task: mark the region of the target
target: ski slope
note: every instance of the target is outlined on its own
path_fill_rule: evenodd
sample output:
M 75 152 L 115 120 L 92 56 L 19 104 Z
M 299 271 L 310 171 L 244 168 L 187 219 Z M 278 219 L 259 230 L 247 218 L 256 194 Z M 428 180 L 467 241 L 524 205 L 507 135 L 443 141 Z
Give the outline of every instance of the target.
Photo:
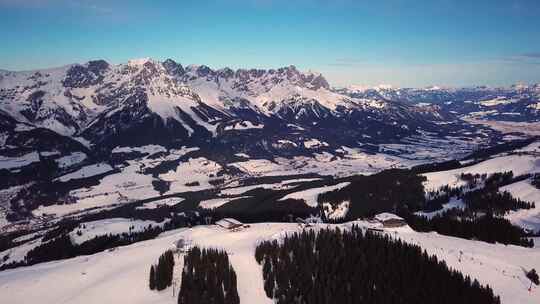
M 540 172 L 540 158 L 534 155 L 509 155 L 490 159 L 471 166 L 446 171 L 434 172 L 423 174 L 427 179 L 424 185 L 427 191 L 433 190 L 434 191 L 445 185 L 449 185 L 453 187 L 463 186 L 466 183 L 458 177 L 463 173 L 478 174 L 490 174 L 508 171 L 512 171 L 515 176 L 532 173 Z
M 176 297 L 172 297 L 172 288 L 159 292 L 149 290 L 148 285 L 149 266 L 167 249 L 171 248 L 176 240 L 183 238 L 195 245 L 225 249 L 238 276 L 238 290 L 241 303 L 273 303 L 264 293 L 261 268 L 254 259 L 254 250 L 257 243 L 264 239 L 281 239 L 284 235 L 301 229 L 298 225 L 286 223 L 260 223 L 236 232 L 227 231 L 214 225 L 180 229 L 168 232 L 155 239 L 91 255 L 10 270 L 0 272 L 0 293 L 2 297 L 2 303 L 12 303 L 23 304 L 36 302 L 62 304 L 74 303 L 81 304 L 106 303 L 151 303 L 155 304 L 176 303 Z M 531 292 L 527 290 L 529 285 L 522 269 L 540 268 L 540 248 L 528 248 L 488 243 L 444 236 L 434 233 L 418 233 L 407 227 L 387 229 L 386 233 L 418 245 L 446 261 L 449 266 L 478 279 L 483 284 L 489 284 L 504 304 L 540 304 L 540 288 L 534 286 Z M 338 226 L 345 229 L 353 224 L 369 227 L 370 223 L 358 221 L 339 225 L 317 224 L 313 229 Z M 180 273 L 181 265 L 177 265 L 175 269 L 176 276 Z

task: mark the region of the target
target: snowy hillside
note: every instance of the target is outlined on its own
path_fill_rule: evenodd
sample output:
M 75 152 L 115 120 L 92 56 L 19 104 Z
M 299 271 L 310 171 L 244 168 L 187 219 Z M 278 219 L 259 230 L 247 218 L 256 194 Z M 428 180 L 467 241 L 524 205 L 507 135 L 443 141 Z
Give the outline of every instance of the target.
M 426 178 L 424 185 L 427 191 L 438 191 L 442 186 L 459 187 L 467 186 L 467 182 L 462 175 L 484 175 L 489 176 L 496 173 L 511 171 L 514 176 L 520 179 L 498 189 L 499 193 L 506 192 L 510 193 L 513 197 L 526 202 L 535 203 L 535 208 L 513 211 L 509 211 L 505 216 L 512 224 L 534 231 L 540 231 L 540 190 L 532 184 L 531 176 L 540 173 L 540 160 L 538 152 L 539 142 L 536 141 L 522 148 L 507 153 L 503 153 L 495 155 L 486 160 L 468 166 L 464 166 L 458 169 L 444 171 L 432 172 L 424 174 Z M 453 198 L 448 204 L 444 205 L 442 210 L 427 213 L 421 212 L 419 214 L 431 217 L 445 210 L 456 208 L 463 208 L 463 201 Z M 525 179 L 519 177 L 528 177 Z
M 181 229 L 168 232 L 156 239 L 118 248 L 89 256 L 83 256 L 67 260 L 0 272 L 0 287 L 4 300 L 10 303 L 31 303 L 37 300 L 47 303 L 88 303 L 103 302 L 126 303 L 176 303 L 172 288 L 160 292 L 150 291 L 147 283 L 149 266 L 168 248 L 172 247 L 176 240 L 183 238 L 198 246 L 226 249 L 238 277 L 238 291 L 241 303 L 273 303 L 264 293 L 261 268 L 254 258 L 255 245 L 263 239 L 281 239 L 284 234 L 301 230 L 297 224 L 278 224 L 268 223 L 252 225 L 237 232 L 231 232 L 216 226 L 200 226 L 190 229 Z M 408 242 L 419 245 L 430 253 L 444 259 L 449 266 L 477 279 L 483 284 L 489 284 L 496 294 L 500 295 L 502 303 L 513 304 L 539 303 L 540 298 L 539 288 L 533 285 L 532 292 L 528 291 L 529 283 L 524 274 L 523 269 L 540 268 L 540 253 L 537 248 L 532 249 L 473 241 L 439 235 L 435 233 L 417 233 L 404 226 L 404 228 L 385 229 L 387 233 Z M 338 225 L 343 229 L 354 223 L 368 228 L 371 224 L 365 222 L 355 222 Z M 182 265 L 176 265 L 175 270 L 177 276 Z M 328 226 L 325 224 L 317 224 L 315 229 Z M 117 292 L 120 290 L 130 290 L 130 292 Z

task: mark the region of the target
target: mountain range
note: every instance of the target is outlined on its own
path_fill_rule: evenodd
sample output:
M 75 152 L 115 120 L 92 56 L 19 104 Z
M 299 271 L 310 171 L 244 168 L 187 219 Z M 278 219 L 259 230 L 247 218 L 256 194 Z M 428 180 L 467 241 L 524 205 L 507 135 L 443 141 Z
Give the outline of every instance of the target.
M 3 199 L 0 210 L 4 218 L 19 220 L 35 216 L 38 206 L 72 203 L 84 200 L 81 190 L 103 182 L 107 177 L 115 181 L 122 200 L 145 199 L 165 193 L 202 190 L 220 184 L 270 175 L 306 174 L 345 176 L 361 173 L 373 173 L 385 169 L 461 158 L 481 146 L 497 144 L 523 136 L 519 127 L 502 131 L 489 125 L 489 122 L 536 123 L 540 116 L 540 85 L 518 86 L 507 88 L 444 88 L 406 89 L 381 86 L 374 88 L 332 88 L 322 74 L 311 72 L 303 73 L 293 66 L 276 69 L 215 69 L 202 65 L 183 65 L 171 59 L 161 61 L 145 58 L 128 61 L 124 64 L 113 64 L 100 60 L 50 69 L 20 72 L 0 71 L 0 190 Z M 116 203 L 120 198 L 110 196 L 101 203 L 92 202 L 91 207 Z M 152 189 L 142 195 L 130 191 L 142 187 Z M 112 189 L 100 189 L 96 195 L 110 194 Z
M 229 135 L 248 130 L 263 134 L 259 138 L 271 141 L 272 137 L 294 141 L 301 137 L 287 138 L 291 133 L 318 132 L 324 135 L 325 139 L 350 144 L 361 138 L 373 138 L 367 141 L 393 140 L 412 134 L 418 129 L 439 130 L 432 122 L 443 118 L 437 108 L 420 108 L 379 98 L 358 98 L 353 95 L 334 92 L 321 74 L 299 72 L 294 66 L 271 70 L 232 70 L 228 68 L 213 70 L 206 66 L 183 66 L 170 59 L 160 62 L 149 59 L 137 59 L 124 64 L 113 65 L 101 60 L 54 69 L 26 72 L 1 72 L 0 77 L 0 104 L 3 116 L 21 123 L 17 129 L 42 128 L 94 145 L 102 145 L 112 148 L 119 144 L 186 143 L 227 139 Z M 13 125 L 3 127 L 11 133 Z

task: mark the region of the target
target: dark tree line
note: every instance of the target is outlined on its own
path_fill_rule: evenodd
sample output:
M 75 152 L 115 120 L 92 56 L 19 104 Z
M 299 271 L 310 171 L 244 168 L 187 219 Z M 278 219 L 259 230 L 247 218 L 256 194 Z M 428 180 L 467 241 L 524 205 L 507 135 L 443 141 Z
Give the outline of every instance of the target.
M 9 263 L 0 265 L 0 271 L 8 269 L 61 259 L 70 258 L 81 255 L 88 255 L 92 254 L 115 247 L 128 245 L 133 243 L 152 239 L 165 231 L 198 224 L 200 220 L 196 212 L 189 211 L 185 211 L 182 216 L 175 215 L 171 218 L 171 212 L 169 208 L 146 209 L 136 209 L 131 205 L 126 205 L 115 209 L 87 215 L 82 219 L 74 220 L 68 219 L 60 221 L 56 226 L 45 233 L 42 237 L 38 236 L 41 240 L 42 244 L 31 250 L 23 261 Z M 80 225 L 84 225 L 84 221 L 93 221 L 115 217 L 130 218 L 160 222 L 166 219 L 170 220 L 161 226 L 151 226 L 145 227 L 143 231 L 135 232 L 132 231 L 118 234 L 112 234 L 97 236 L 81 244 L 73 244 L 68 234 L 76 229 Z M 2 251 L 23 244 L 12 241 L 19 235 L 16 233 L 4 237 L 0 237 L 0 245 L 4 247 Z M 0 257 L 0 259 L 7 260 L 8 256 Z
M 498 188 L 512 183 L 515 182 L 514 178 L 513 171 L 507 171 L 503 172 L 498 172 L 490 175 L 485 179 L 484 183 L 484 187 L 487 188 Z
M 531 179 L 531 184 L 537 188 L 538 189 L 540 189 L 540 174 L 534 174 Z
M 540 280 L 539 276 L 534 268 L 532 269 L 526 273 L 527 278 L 528 278 L 536 285 L 540 285 Z
M 263 268 L 264 288 L 268 297 L 274 299 L 276 303 L 307 303 L 311 304 L 326 303 L 332 304 L 377 303 L 407 304 L 412 303 L 463 304 L 500 303 L 499 297 L 494 295 L 491 287 L 480 285 L 478 281 L 448 268 L 444 261 L 440 261 L 433 255 L 429 255 L 418 246 L 410 244 L 371 232 L 364 232 L 356 226 L 349 231 L 323 230 L 316 233 L 312 230 L 286 236 L 283 242 L 271 241 L 264 241 L 256 248 L 255 257 L 257 261 Z
M 446 185 L 437 190 L 428 193 L 429 200 L 427 198 L 423 211 L 430 212 L 442 209 L 443 205 L 449 202 L 450 198 L 454 197 L 462 199 L 469 209 L 473 211 L 480 211 L 497 215 L 504 215 L 505 212 L 512 210 L 534 208 L 536 204 L 523 201 L 515 198 L 509 192 L 499 192 L 499 188 L 522 180 L 528 179 L 531 176 L 527 174 L 518 176 L 514 176 L 512 171 L 493 173 L 492 175 L 464 173 L 460 174 L 459 178 L 467 183 L 465 186 L 453 187 Z
M 520 140 L 515 140 L 508 142 L 503 143 L 488 147 L 482 146 L 477 147 L 474 152 L 467 156 L 462 160 L 484 160 L 493 155 L 499 154 L 501 153 L 508 152 L 525 147 L 529 145 L 535 141 L 538 140 L 538 136 L 534 136 L 536 137 L 531 137 L 526 139 Z
M 469 209 L 473 211 L 481 211 L 495 215 L 504 215 L 506 212 L 511 210 L 515 211 L 519 209 L 528 209 L 535 208 L 535 202 L 529 203 L 513 197 L 509 192 L 499 192 L 498 189 L 487 189 L 482 189 L 469 192 L 463 195 L 463 200 L 467 207 Z
M 112 234 L 97 236 L 80 244 L 74 244 L 69 236 L 69 232 L 62 229 L 55 230 L 49 234 L 44 236 L 42 240 L 42 244 L 30 250 L 23 261 L 1 265 L 0 270 L 33 265 L 39 263 L 75 257 L 82 255 L 90 255 L 111 248 L 128 245 L 137 242 L 151 239 L 163 232 L 163 228 L 155 226 L 150 226 L 139 232 L 124 233 L 112 235 Z
M 507 219 L 493 216 L 489 213 L 484 216 L 478 217 L 468 217 L 463 211 L 451 210 L 434 216 L 430 219 L 427 217 L 404 213 L 400 214 L 414 230 L 423 232 L 434 231 L 444 235 L 454 236 L 469 239 L 475 239 L 491 243 L 513 244 L 528 247 L 534 247 L 534 241 L 526 238 L 527 233 L 522 228 L 512 225 Z
M 503 186 L 530 178 L 530 175 L 521 175 L 515 177 L 511 171 L 489 174 L 461 174 L 459 178 L 466 182 L 467 186 L 455 187 L 445 186 L 436 191 L 430 192 L 424 210 L 428 212 L 439 210 L 454 197 L 463 201 L 465 205 L 464 210 L 450 210 L 437 215 L 431 218 L 416 216 L 411 210 L 399 209 L 400 215 L 405 218 L 409 225 L 417 231 L 436 231 L 442 234 L 470 239 L 476 239 L 492 243 L 497 242 L 505 244 L 512 244 L 530 247 L 534 245 L 532 239 L 527 239 L 528 233 L 520 227 L 512 225 L 508 220 L 501 217 L 512 210 L 536 208 L 534 202 L 529 203 L 513 197 L 509 192 L 498 190 Z
M 497 172 L 490 175 L 485 173 L 481 174 L 461 173 L 459 177 L 462 180 L 466 182 L 468 188 L 472 189 L 483 184 L 484 188 L 492 189 L 496 189 L 503 186 L 510 184 L 523 179 L 528 178 L 528 175 L 519 176 L 515 177 L 514 176 L 512 171 L 506 171 L 502 172 Z
M 227 253 L 223 251 L 214 249 L 201 249 L 195 246 L 184 257 L 184 267 L 182 275 L 182 281 L 178 299 L 178 304 L 206 303 L 204 304 L 239 304 L 240 302 L 237 290 L 237 281 L 236 274 L 228 259 Z
M 149 288 L 152 290 L 163 290 L 172 285 L 173 275 L 175 262 L 174 259 L 174 254 L 172 250 L 168 250 L 160 256 L 156 265 L 152 265 L 150 269 L 149 280 Z
M 321 194 L 318 197 L 318 203 L 329 203 L 335 206 L 344 201 L 350 201 L 350 207 L 346 217 L 343 221 L 372 216 L 381 212 L 394 212 L 398 208 L 406 208 L 410 210 L 418 210 L 425 205 L 425 194 L 422 182 L 426 180 L 425 176 L 418 175 L 410 170 L 403 170 L 394 169 L 388 170 L 370 176 L 356 176 L 351 182 L 351 184 L 341 189 Z

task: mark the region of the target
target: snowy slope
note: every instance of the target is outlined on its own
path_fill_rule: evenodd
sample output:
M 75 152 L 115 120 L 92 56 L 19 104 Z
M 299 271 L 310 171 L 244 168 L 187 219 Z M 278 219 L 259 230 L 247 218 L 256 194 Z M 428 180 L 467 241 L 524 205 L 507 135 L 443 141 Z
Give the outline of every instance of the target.
M 151 221 L 135 220 L 123 218 L 110 218 L 110 219 L 87 222 L 82 223 L 68 234 L 74 244 L 80 244 L 92 239 L 97 236 L 101 236 L 109 234 L 118 234 L 143 231 L 145 228 L 161 226 L 166 222 L 158 223 Z
M 535 208 L 527 209 L 523 209 L 516 211 L 510 211 L 510 213 L 504 216 L 514 224 L 534 231 L 540 231 L 540 189 L 538 189 L 534 186 L 530 184 L 530 180 L 526 180 L 517 182 L 499 189 L 501 191 L 507 191 L 512 194 L 512 196 L 527 202 L 535 202 Z
M 343 188 L 349 185 L 351 182 L 345 182 L 336 185 L 310 189 L 291 193 L 287 195 L 280 199 L 281 200 L 293 199 L 298 200 L 303 200 L 308 206 L 313 207 L 317 207 L 317 200 L 319 195 L 323 193 L 329 192 Z
M 514 176 L 518 176 L 524 174 L 540 172 L 540 160 L 537 156 L 531 155 L 510 155 L 508 156 L 496 157 L 479 163 L 474 165 L 453 170 L 429 173 L 423 174 L 428 180 L 425 184 L 426 190 L 436 190 L 445 185 L 456 186 L 461 186 L 466 183 L 459 178 L 461 173 L 480 174 L 491 174 L 499 172 L 513 171 Z
M 257 243 L 264 239 L 280 239 L 286 233 L 300 231 L 296 224 L 268 224 L 254 224 L 250 227 L 237 232 L 232 232 L 213 226 L 199 226 L 189 229 L 182 229 L 168 232 L 156 239 L 143 242 L 92 255 L 0 272 L 0 291 L 6 303 L 33 303 L 38 300 L 42 303 L 76 303 L 81 304 L 101 302 L 105 303 L 175 303 L 171 288 L 161 292 L 150 291 L 147 285 L 149 266 L 154 263 L 161 253 L 171 246 L 181 237 L 201 246 L 222 248 L 227 251 L 238 278 L 238 289 L 241 303 L 273 303 L 264 294 L 261 269 L 254 259 L 254 249 Z M 527 291 L 529 285 L 522 269 L 540 268 L 540 253 L 539 248 L 532 249 L 520 247 L 499 245 L 444 236 L 433 233 L 418 233 L 406 228 L 388 229 L 388 233 L 411 243 L 418 244 L 429 252 L 445 260 L 449 266 L 478 279 L 483 284 L 489 284 L 497 295 L 501 296 L 502 303 L 511 304 L 537 304 L 540 300 L 540 289 L 534 285 L 532 292 Z M 315 229 L 335 225 L 317 224 Z M 353 222 L 367 227 L 371 224 L 364 222 Z M 353 223 L 347 223 L 339 226 L 345 228 Z M 463 252 L 461 263 L 459 249 Z M 177 265 L 176 272 L 182 266 Z

